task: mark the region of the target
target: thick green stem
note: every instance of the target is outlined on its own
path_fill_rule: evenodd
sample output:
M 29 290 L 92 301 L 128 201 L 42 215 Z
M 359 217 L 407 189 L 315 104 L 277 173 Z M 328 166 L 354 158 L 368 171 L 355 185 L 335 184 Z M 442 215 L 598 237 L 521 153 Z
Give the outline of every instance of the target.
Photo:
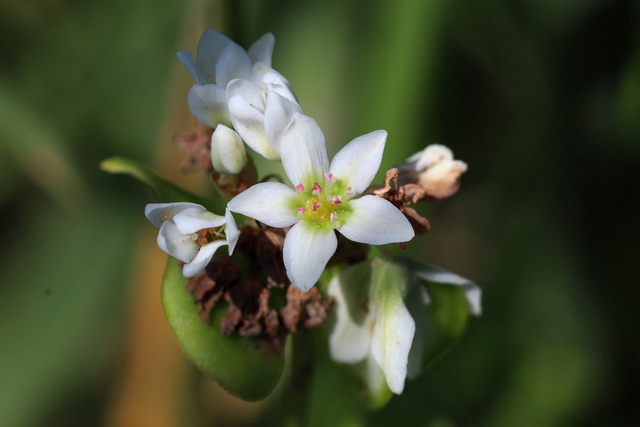
M 311 331 L 304 329 L 299 331 L 291 337 L 292 341 L 291 361 L 292 365 L 291 374 L 291 381 L 284 395 L 285 426 L 290 427 L 302 427 L 309 424 L 310 395 L 315 362 L 315 345 Z

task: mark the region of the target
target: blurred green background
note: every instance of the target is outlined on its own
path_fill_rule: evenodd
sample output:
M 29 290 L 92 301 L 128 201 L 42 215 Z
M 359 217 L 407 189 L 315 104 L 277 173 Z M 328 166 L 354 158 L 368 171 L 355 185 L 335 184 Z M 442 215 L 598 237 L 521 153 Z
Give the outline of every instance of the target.
M 640 424 L 640 349 L 637 330 L 639 292 L 633 269 L 640 256 L 638 177 L 640 154 L 640 4 L 632 1 L 596 0 L 366 0 L 338 1 L 0 0 L 0 196 L 3 243 L 0 271 L 0 426 L 156 426 L 279 425 L 278 393 L 265 403 L 245 404 L 230 397 L 195 372 L 182 357 L 160 313 L 159 286 L 165 257 L 155 245 L 155 229 L 144 220 L 143 207 L 152 197 L 140 183 L 98 171 L 99 161 L 116 154 L 143 161 L 185 186 L 207 194 L 206 180 L 197 176 L 183 177 L 179 169 L 181 157 L 173 141 L 176 134 L 193 132 L 185 98 L 192 81 L 174 55 L 180 49 L 195 51 L 200 34 L 207 26 L 221 30 L 246 47 L 268 30 L 276 36 L 274 67 L 291 81 L 306 114 L 316 118 L 328 138 L 330 156 L 354 137 L 379 128 L 389 132 L 383 170 L 433 142 L 447 144 L 469 167 L 457 196 L 424 209 L 433 229 L 410 245 L 410 253 L 474 280 L 484 288 L 484 315 L 472 320 L 464 339 L 428 373 L 407 384 L 404 394 L 376 413 L 368 414 L 340 393 L 341 372 L 324 363 L 319 365 L 312 413 L 313 425 L 524 426 L 628 426 Z

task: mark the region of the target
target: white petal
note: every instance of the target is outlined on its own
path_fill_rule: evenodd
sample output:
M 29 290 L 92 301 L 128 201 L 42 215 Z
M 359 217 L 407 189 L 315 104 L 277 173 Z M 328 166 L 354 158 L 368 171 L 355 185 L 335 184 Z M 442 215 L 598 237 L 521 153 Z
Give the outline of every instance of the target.
M 293 102 L 277 93 L 273 92 L 268 95 L 266 110 L 264 116 L 264 125 L 266 136 L 271 147 L 277 152 L 279 152 L 280 140 L 284 131 L 291 121 L 295 113 L 301 113 L 301 109 L 297 103 Z
M 270 93 L 275 92 L 279 94 L 283 97 L 297 104 L 297 100 L 291 89 L 288 81 L 280 74 L 276 70 L 271 70 L 265 74 L 263 80 L 265 85 Z
M 288 277 L 292 283 L 302 291 L 306 292 L 317 282 L 324 270 L 328 261 L 335 252 L 337 247 L 337 237 L 332 229 L 315 229 L 302 220 L 290 229 L 285 238 L 283 249 L 283 258 Z
M 362 193 L 369 185 L 377 173 L 380 166 L 387 136 L 387 132 L 383 130 L 378 130 L 354 139 L 336 154 L 331 163 L 330 171 L 336 178 L 345 182 L 347 187 L 351 187 L 355 195 Z
M 263 62 L 270 66 L 271 64 L 273 50 L 275 41 L 275 37 L 270 32 L 264 35 L 251 46 L 248 51 L 248 55 L 252 63 Z
M 392 204 L 388 201 L 373 195 L 367 195 L 358 199 L 350 200 L 347 205 L 353 210 L 338 229 L 338 231 L 352 241 L 374 245 L 381 245 L 391 243 L 406 242 L 412 239 L 415 234 L 411 225 L 404 215 Z
M 266 182 L 254 185 L 239 194 L 228 203 L 228 208 L 232 211 L 255 219 L 269 226 L 279 228 L 291 226 L 300 220 L 295 209 L 291 206 L 293 199 L 299 197 L 294 190 L 283 184 L 275 182 Z
M 322 183 L 325 175 L 329 170 L 329 165 L 324 136 L 315 120 L 299 113 L 295 113 L 291 122 L 285 130 L 280 140 L 280 149 L 284 170 L 294 186 L 300 183 L 311 186 L 315 182 Z
M 380 303 L 374 328 L 371 347 L 371 354 L 376 362 L 384 372 L 389 389 L 396 394 L 402 394 L 407 373 L 408 358 L 415 331 L 415 323 L 403 302 L 401 297 L 397 298 L 388 298 Z
M 461 276 L 438 267 L 425 263 L 419 264 L 422 268 L 418 275 L 421 279 L 430 282 L 460 286 L 464 290 L 469 306 L 470 312 L 476 316 L 480 316 L 482 311 L 481 304 L 481 288 L 473 282 Z
M 229 101 L 229 108 L 231 119 L 236 130 L 240 135 L 248 146 L 264 157 L 270 160 L 280 160 L 280 155 L 270 146 L 264 127 L 264 114 L 252 106 L 240 95 L 235 95 Z
M 229 255 L 232 255 L 241 233 L 237 226 L 234 217 L 228 207 L 225 211 L 225 215 L 226 225 L 225 233 L 229 246 Z
M 331 357 L 338 362 L 351 363 L 356 363 L 362 360 L 368 355 L 371 339 L 371 335 L 374 319 L 372 310 L 367 309 L 369 290 L 369 280 L 362 281 L 361 274 L 352 274 L 358 270 L 362 270 L 362 265 L 346 269 L 330 281 L 326 294 L 335 298 L 336 302 L 334 312 L 336 317 L 336 321 L 329 337 L 329 344 Z M 364 268 L 369 268 L 368 264 L 363 264 Z
M 216 70 L 215 74 L 216 84 L 225 87 L 232 79 L 243 79 L 248 80 L 251 78 L 252 66 L 250 59 L 245 50 L 238 45 L 232 42 L 223 50 L 216 65 Z
M 145 215 L 150 222 L 157 227 L 161 227 L 162 223 L 166 220 L 187 209 L 194 208 L 199 208 L 206 210 L 204 207 L 198 204 L 185 202 L 179 203 L 165 203 L 147 204 L 145 208 Z
M 241 95 L 248 104 L 263 113 L 265 109 L 264 99 L 260 88 L 250 81 L 242 79 L 234 79 L 227 84 L 226 89 L 226 93 L 227 101 L 237 95 Z
M 225 218 L 210 212 L 201 207 L 197 208 L 194 207 L 183 211 L 176 215 L 172 218 L 178 229 L 183 234 L 192 234 L 199 230 L 218 227 L 225 223 Z
M 217 240 L 203 246 L 193 260 L 189 263 L 183 266 L 182 274 L 186 277 L 193 277 L 206 267 L 217 250 L 220 247 L 227 244 L 227 240 Z
M 232 41 L 224 35 L 212 29 L 206 29 L 201 38 L 197 50 L 197 64 L 200 76 L 206 79 L 206 83 L 215 83 L 215 75 L 216 65 L 222 52 Z
M 169 220 L 164 222 L 160 229 L 160 230 L 157 240 L 158 245 L 164 252 L 184 262 L 191 262 L 195 257 L 200 249 L 200 245 L 196 241 L 192 240 L 191 235 L 185 235 L 179 231 L 177 227 L 173 221 Z
M 219 124 L 216 128 L 212 135 L 211 142 L 211 156 L 213 168 L 218 172 L 229 174 L 236 174 L 240 173 L 247 163 L 247 156 L 243 141 L 237 132 L 224 125 Z
M 214 128 L 220 123 L 231 126 L 231 122 L 227 107 L 227 100 L 224 89 L 214 84 L 209 84 L 202 86 L 195 84 L 190 90 L 188 96 L 188 104 L 192 115 L 201 123 L 207 126 Z
M 198 75 L 199 73 L 192 53 L 187 51 L 180 51 L 176 53 L 178 58 L 185 67 L 191 76 L 193 77 L 197 84 L 202 85 L 214 82 L 210 81 L 206 81 Z

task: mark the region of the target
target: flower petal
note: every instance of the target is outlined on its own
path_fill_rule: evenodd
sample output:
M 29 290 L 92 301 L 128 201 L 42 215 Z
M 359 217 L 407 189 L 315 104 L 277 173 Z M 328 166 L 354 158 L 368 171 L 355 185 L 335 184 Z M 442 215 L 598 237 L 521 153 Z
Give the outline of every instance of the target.
M 324 176 L 329 170 L 329 164 L 324 135 L 315 120 L 299 113 L 295 113 L 291 122 L 285 130 L 280 140 L 280 149 L 284 170 L 294 186 L 300 183 L 311 185 L 315 182 L 323 182 Z
M 237 226 L 234 217 L 228 207 L 225 211 L 225 215 L 226 225 L 225 233 L 229 246 L 229 255 L 232 255 L 241 233 Z
M 201 247 L 196 241 L 192 240 L 191 235 L 185 235 L 179 231 L 177 227 L 173 221 L 167 220 L 162 225 L 157 239 L 157 243 L 161 250 L 174 257 L 186 263 L 191 262 L 196 256 Z
M 291 226 L 300 220 L 297 216 L 295 210 L 291 205 L 291 200 L 298 197 L 295 191 L 283 184 L 275 182 L 266 182 L 254 185 L 241 193 L 231 200 L 228 204 L 228 208 L 232 211 L 255 219 L 269 226 L 279 228 Z
M 288 81 L 280 74 L 273 69 L 265 74 L 263 80 L 264 84 L 270 92 L 275 92 L 279 94 L 283 97 L 289 99 L 291 102 L 298 103 L 297 99 L 293 93 Z
M 317 229 L 309 225 L 305 221 L 301 221 L 290 229 L 285 238 L 283 249 L 283 257 L 287 274 L 291 282 L 303 292 L 308 291 L 318 280 L 322 274 L 328 261 L 335 252 L 337 247 L 337 237 L 332 229 Z
M 264 125 L 266 136 L 271 147 L 277 152 L 279 152 L 280 140 L 284 131 L 291 121 L 295 113 L 301 113 L 301 109 L 297 103 L 293 102 L 286 98 L 275 92 L 271 92 L 268 97 L 264 117 Z
M 222 52 L 232 41 L 224 35 L 212 29 L 208 29 L 204 31 L 199 42 L 197 50 L 197 62 L 199 75 L 207 81 L 199 84 L 203 85 L 207 83 L 215 83 L 215 77 L 216 65 Z
M 387 136 L 387 132 L 383 130 L 379 130 L 356 138 L 349 143 L 336 154 L 331 163 L 330 172 L 338 179 L 343 181 L 346 185 L 351 187 L 355 195 L 362 193 L 369 185 L 377 173 L 380 166 Z
M 326 293 L 336 299 L 335 311 L 336 321 L 329 337 L 329 345 L 331 357 L 338 362 L 351 363 L 356 363 L 362 360 L 368 355 L 371 341 L 371 331 L 375 320 L 372 311 L 368 309 L 370 266 L 366 263 L 346 269 L 331 280 Z
M 247 80 L 251 79 L 252 66 L 251 61 L 245 50 L 235 43 L 232 42 L 223 50 L 216 65 L 215 78 L 217 86 L 225 87 L 232 79 L 243 79 Z
M 226 97 L 228 101 L 236 95 L 241 95 L 244 100 L 253 107 L 261 112 L 264 112 L 265 106 L 262 92 L 259 86 L 250 81 L 242 79 L 234 79 L 227 84 L 226 89 Z
M 206 267 L 217 250 L 220 247 L 227 244 L 227 240 L 216 240 L 203 246 L 191 262 L 183 266 L 182 273 L 185 277 L 193 277 Z
M 212 82 L 204 81 L 199 75 L 195 60 L 192 53 L 187 51 L 177 51 L 177 57 L 185 67 L 191 76 L 193 77 L 197 84 L 202 85 L 209 83 L 214 83 Z
M 469 306 L 470 312 L 476 316 L 480 316 L 482 311 L 481 302 L 482 291 L 479 286 L 473 282 L 461 276 L 430 264 L 424 263 L 420 263 L 421 270 L 417 274 L 420 279 L 430 282 L 460 286 L 464 290 Z
M 373 195 L 367 195 L 358 199 L 350 200 L 347 205 L 353 210 L 338 229 L 338 231 L 352 241 L 374 245 L 381 245 L 391 243 L 406 242 L 412 239 L 415 234 L 413 229 L 406 217 L 392 204 L 388 201 Z
M 390 390 L 397 394 L 402 394 L 407 373 L 408 356 L 415 332 L 415 322 L 404 304 L 400 295 L 393 295 L 385 294 L 384 300 L 377 300 L 378 310 L 376 314 L 376 321 L 374 326 L 371 347 L 371 353 L 373 358 L 383 371 Z
M 237 132 L 220 123 L 216 128 L 212 135 L 211 142 L 211 154 L 212 166 L 217 172 L 229 174 L 239 174 L 247 163 L 247 156 L 243 141 Z
M 234 127 L 249 147 L 264 157 L 270 160 L 280 160 L 280 155 L 270 146 L 264 127 L 264 114 L 256 108 L 248 103 L 241 95 L 235 95 L 229 101 L 229 105 L 230 116 L 233 123 Z
M 188 96 L 188 104 L 192 115 L 201 123 L 207 126 L 214 128 L 220 123 L 231 126 L 231 122 L 227 107 L 227 100 L 224 89 L 214 84 L 209 84 L 202 86 L 195 84 L 190 90 Z
M 194 208 L 199 208 L 206 210 L 204 207 L 198 204 L 186 202 L 181 202 L 177 203 L 163 203 L 147 204 L 145 208 L 145 215 L 150 222 L 157 227 L 161 227 L 164 221 L 187 209 Z
M 199 230 L 218 227 L 225 223 L 225 218 L 210 212 L 201 207 L 187 209 L 179 213 L 172 218 L 178 229 L 183 234 L 192 234 Z
M 273 49 L 274 48 L 275 38 L 272 33 L 268 33 L 264 35 L 251 46 L 248 51 L 248 55 L 252 63 L 263 62 L 270 66 L 271 66 Z

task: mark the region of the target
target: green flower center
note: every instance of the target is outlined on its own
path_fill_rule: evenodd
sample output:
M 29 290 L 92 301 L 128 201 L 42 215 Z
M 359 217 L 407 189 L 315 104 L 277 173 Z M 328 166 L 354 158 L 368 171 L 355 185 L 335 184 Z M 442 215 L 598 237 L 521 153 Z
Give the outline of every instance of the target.
M 326 174 L 322 185 L 315 181 L 312 186 L 310 185 L 304 186 L 301 182 L 295 188 L 299 196 L 293 200 L 293 208 L 297 211 L 297 215 L 309 225 L 315 226 L 317 229 L 339 228 L 351 211 L 348 201 L 353 194 L 351 187 L 346 188 L 342 183 L 333 178 L 332 174 Z

